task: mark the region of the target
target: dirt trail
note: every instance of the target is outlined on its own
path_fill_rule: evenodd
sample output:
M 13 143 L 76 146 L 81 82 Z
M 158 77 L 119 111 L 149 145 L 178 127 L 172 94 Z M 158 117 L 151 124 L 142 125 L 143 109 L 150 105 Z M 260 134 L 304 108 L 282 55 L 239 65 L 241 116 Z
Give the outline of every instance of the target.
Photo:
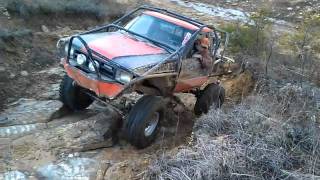
M 89 177 L 94 179 L 105 175 L 98 174 L 107 171 L 106 176 L 109 177 L 114 174 L 113 178 L 135 177 L 146 168 L 151 161 L 161 155 L 166 151 L 188 142 L 190 136 L 192 132 L 195 117 L 192 110 L 195 102 L 195 96 L 186 94 L 178 94 L 178 96 L 184 104 L 180 104 L 174 101 L 167 101 L 167 116 L 156 142 L 146 149 L 138 150 L 127 143 L 123 138 L 121 129 L 115 126 L 119 120 L 119 115 L 111 109 L 94 104 L 87 110 L 83 112 L 71 113 L 64 111 L 60 102 L 56 100 L 44 100 L 22 99 L 17 102 L 10 105 L 7 110 L 0 114 L 1 119 L 0 124 L 1 153 L 0 172 L 15 173 L 7 170 L 18 170 L 28 177 L 49 178 L 55 179 L 60 176 L 67 178 L 73 176 Z M 231 93 L 236 92 L 243 87 L 243 85 L 251 83 L 251 75 L 243 74 L 244 77 L 235 78 L 234 84 L 232 80 L 227 81 L 233 91 L 226 91 Z M 114 136 L 113 130 L 120 132 Z M 56 94 L 56 90 L 52 89 L 52 94 Z M 78 171 L 79 168 L 85 171 Z M 3 176 L 9 176 L 4 173 Z
M 162 125 L 161 131 L 155 143 L 146 149 L 138 150 L 127 143 L 124 139 L 120 127 L 116 125 L 120 116 L 110 108 L 103 107 L 97 103 L 92 105 L 87 111 L 72 113 L 65 111 L 58 99 L 59 83 L 64 74 L 63 69 L 59 67 L 56 54 L 55 43 L 59 37 L 77 32 L 69 27 L 55 27 L 50 24 L 48 33 L 42 26 L 29 26 L 33 32 L 17 36 L 10 37 L 4 49 L 0 49 L 5 55 L 0 55 L 0 59 L 5 60 L 0 62 L 0 66 L 4 67 L 4 72 L 12 72 L 1 78 L 0 85 L 6 84 L 7 89 L 0 89 L 1 98 L 10 97 L 2 100 L 7 104 L 0 114 L 0 179 L 67 179 L 74 177 L 85 179 L 118 179 L 139 178 L 144 170 L 152 160 L 160 156 L 165 152 L 189 141 L 195 119 L 193 112 L 195 97 L 188 94 L 177 94 L 183 104 L 167 99 L 168 110 L 166 120 Z M 236 101 L 249 92 L 253 83 L 252 74 L 245 73 L 235 79 L 225 78 L 222 83 L 226 83 L 227 92 L 229 100 Z M 212 23 L 212 17 L 188 8 L 184 8 L 172 2 L 149 0 L 151 4 L 198 18 L 206 23 Z M 24 26 L 14 16 L 9 19 L 1 19 L 8 27 L 15 23 Z M 92 20 L 87 20 L 87 26 L 99 22 Z M 114 130 L 120 132 L 115 135 Z M 14 66 L 12 62 L 18 62 Z M 134 94 L 131 99 L 135 100 Z M 30 46 L 25 45 L 31 42 Z
M 183 105 L 176 104 L 175 107 L 171 102 L 167 102 L 169 107 L 168 112 L 167 122 L 163 122 L 163 126 L 159 137 L 153 145 L 143 150 L 138 150 L 131 146 L 122 138 L 121 128 L 113 126 L 119 122 L 119 115 L 113 110 L 96 105 L 92 105 L 86 112 L 71 113 L 66 114 L 61 110 L 57 111 L 61 106 L 60 102 L 53 100 L 46 101 L 26 100 L 22 100 L 11 106 L 6 112 L 0 114 L 2 118 L 0 130 L 1 148 L 1 154 L 0 171 L 5 172 L 11 169 L 18 170 L 28 176 L 32 176 L 51 178 L 55 177 L 60 173 L 67 178 L 69 172 L 81 167 L 88 163 L 95 167 L 94 170 L 87 169 L 81 174 L 74 172 L 71 176 L 95 177 L 100 169 L 98 167 L 106 165 L 111 166 L 118 166 L 118 163 L 127 164 L 128 169 L 141 171 L 150 161 L 165 151 L 181 144 L 187 141 L 187 137 L 191 133 L 193 125 L 193 113 L 185 108 Z M 113 134 L 113 130 L 119 131 L 118 135 Z M 17 112 L 18 109 L 22 109 L 22 111 Z M 56 116 L 61 118 L 54 119 Z

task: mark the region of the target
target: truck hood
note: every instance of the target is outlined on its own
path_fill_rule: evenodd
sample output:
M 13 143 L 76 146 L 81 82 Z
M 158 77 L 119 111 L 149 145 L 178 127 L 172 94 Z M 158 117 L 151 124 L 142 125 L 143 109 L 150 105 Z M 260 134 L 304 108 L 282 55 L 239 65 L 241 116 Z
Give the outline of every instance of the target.
M 103 32 L 81 35 L 81 37 L 88 45 L 94 52 L 94 54 L 98 53 L 98 54 L 107 58 L 108 59 L 102 58 L 106 61 L 112 61 L 117 64 L 121 66 L 134 71 L 139 74 L 138 71 L 141 72 L 141 68 L 147 67 L 151 67 L 156 64 L 167 58 L 170 54 L 163 49 L 152 44 L 147 41 L 144 41 L 128 34 L 124 32 L 119 31 L 115 32 Z M 74 39 L 73 43 L 73 47 L 82 51 L 85 52 L 84 47 L 81 43 L 79 39 Z
M 137 39 L 133 36 L 131 36 L 124 32 L 118 31 L 116 32 L 102 32 L 84 35 L 81 36 L 92 50 L 107 58 L 111 60 L 121 57 L 130 56 L 153 55 L 167 53 L 163 49 L 156 46 L 146 41 L 142 41 Z

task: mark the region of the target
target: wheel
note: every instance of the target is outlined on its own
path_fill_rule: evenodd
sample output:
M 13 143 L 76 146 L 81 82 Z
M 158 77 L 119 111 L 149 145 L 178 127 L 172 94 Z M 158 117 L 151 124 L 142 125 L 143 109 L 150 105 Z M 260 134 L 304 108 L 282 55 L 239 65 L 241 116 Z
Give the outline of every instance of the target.
M 125 127 L 125 132 L 127 136 L 129 143 L 136 147 L 140 149 L 146 147 L 152 143 L 155 139 L 157 133 L 159 129 L 160 123 L 163 120 L 165 111 L 164 108 L 164 104 L 161 97 L 148 95 L 149 96 L 144 96 L 138 100 L 138 102 L 134 105 L 129 114 L 127 119 L 127 123 Z
M 71 110 L 75 111 L 82 110 L 86 108 L 90 105 L 92 104 L 93 100 L 89 95 L 85 93 L 82 87 L 78 86 L 75 84 L 73 79 L 72 79 L 67 75 L 65 75 L 60 85 L 59 96 L 60 94 L 60 100 L 65 106 Z
M 200 115 L 204 113 L 208 113 L 210 107 L 214 104 L 215 109 L 216 108 L 220 108 L 222 105 L 224 101 L 225 97 L 225 90 L 222 86 L 215 84 L 209 84 L 205 89 L 200 92 L 197 98 L 196 105 L 195 103 L 194 111 L 196 115 Z

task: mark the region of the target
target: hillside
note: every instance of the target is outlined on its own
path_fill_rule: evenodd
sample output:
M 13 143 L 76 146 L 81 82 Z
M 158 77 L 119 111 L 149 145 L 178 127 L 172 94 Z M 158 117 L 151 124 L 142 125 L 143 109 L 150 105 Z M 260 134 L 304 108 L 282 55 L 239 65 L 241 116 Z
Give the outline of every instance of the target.
M 244 1 L 236 0 L 195 1 L 169 0 L 160 1 L 152 0 L 139 1 L 135 0 L 77 0 L 73 1 L 59 0 L 1 0 L 0 5 L 0 179 L 160 179 L 320 179 L 319 145 L 320 141 L 320 47 L 320 2 L 312 0 L 277 1 L 269 0 Z M 165 98 L 167 110 L 164 121 L 155 142 L 149 147 L 139 150 L 129 144 L 124 136 L 121 121 L 122 115 L 97 101 L 84 111 L 71 112 L 64 108 L 59 99 L 59 85 L 65 73 L 63 68 L 59 66 L 58 53 L 55 46 L 59 38 L 71 35 L 109 23 L 141 4 L 146 4 L 171 10 L 230 32 L 230 40 L 226 55 L 245 65 L 245 71 L 238 74 L 226 75 L 219 77 L 223 86 L 226 90 L 226 101 L 221 109 L 210 108 L 209 113 L 198 117 L 193 113 L 196 97 L 190 94 L 178 93 L 174 98 Z M 126 95 L 111 103 L 126 114 L 141 96 L 135 93 Z

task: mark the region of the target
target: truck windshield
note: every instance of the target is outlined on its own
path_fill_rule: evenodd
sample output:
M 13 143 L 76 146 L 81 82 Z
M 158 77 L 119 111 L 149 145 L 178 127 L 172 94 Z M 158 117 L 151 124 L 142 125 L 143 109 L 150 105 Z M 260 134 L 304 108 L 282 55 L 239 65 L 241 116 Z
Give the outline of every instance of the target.
M 178 49 L 182 44 L 182 43 L 186 37 L 191 36 L 193 30 L 189 30 L 185 28 L 166 21 L 152 16 L 143 14 L 143 15 L 137 17 L 130 21 L 124 28 L 133 32 L 144 36 L 157 42 L 168 45 L 174 49 Z

